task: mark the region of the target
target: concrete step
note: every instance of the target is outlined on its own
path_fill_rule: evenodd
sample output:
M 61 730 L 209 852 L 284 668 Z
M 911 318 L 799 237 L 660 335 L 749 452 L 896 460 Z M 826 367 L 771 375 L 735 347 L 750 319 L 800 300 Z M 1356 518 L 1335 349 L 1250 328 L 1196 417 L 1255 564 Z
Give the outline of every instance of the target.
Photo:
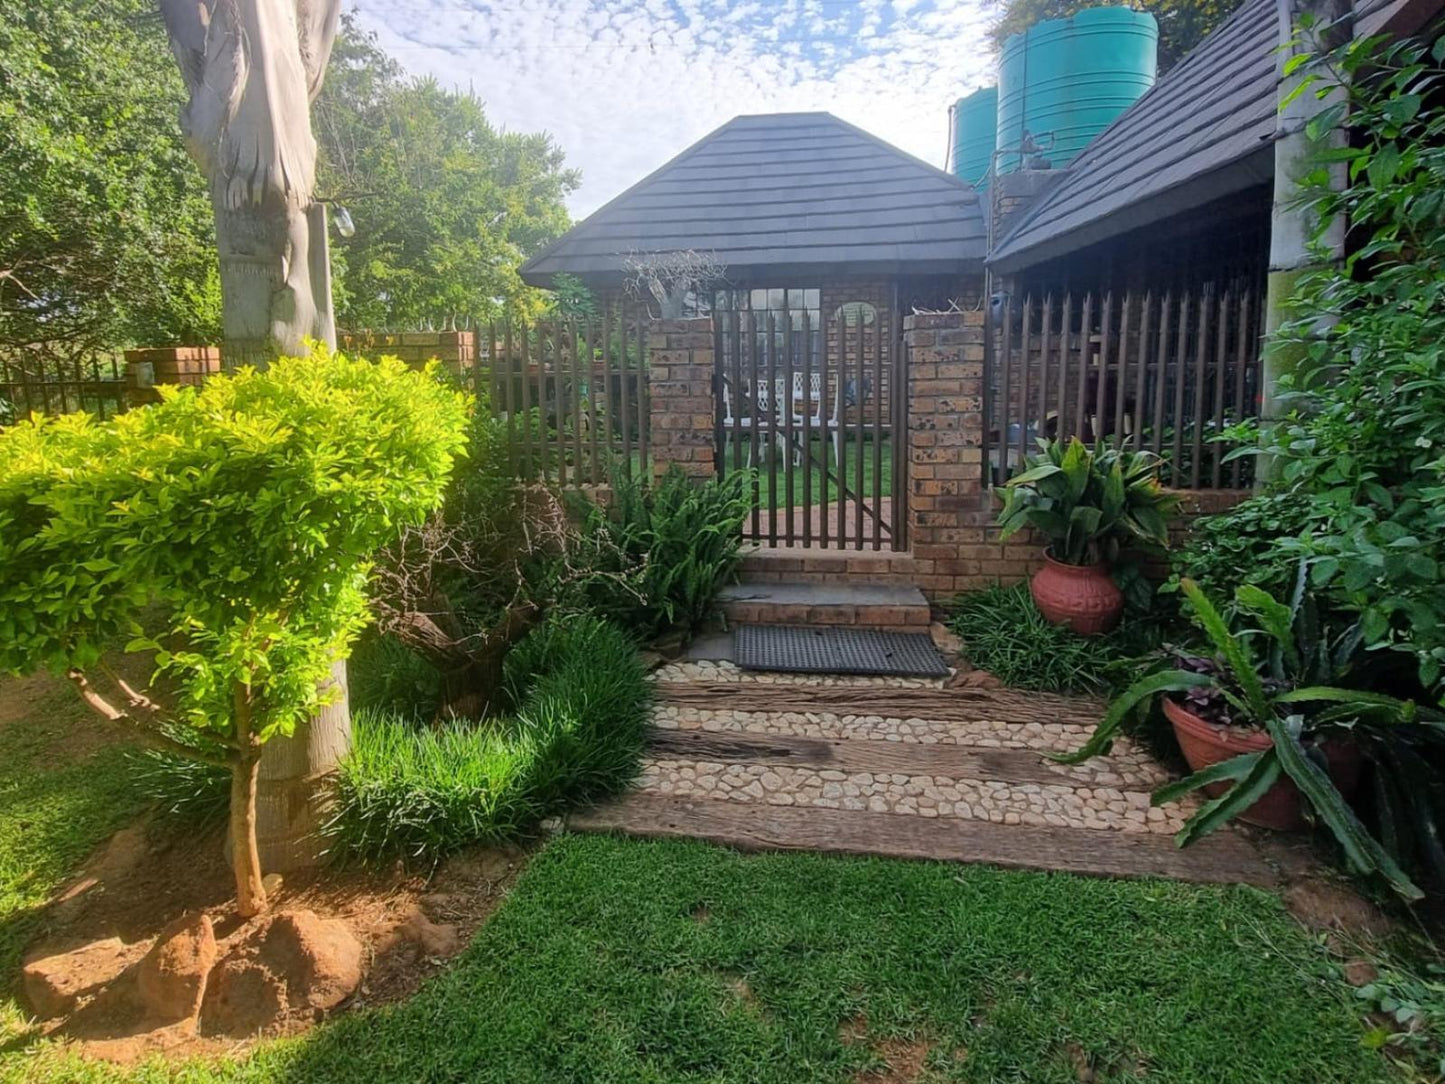
M 731 622 L 745 624 L 788 625 L 843 625 L 892 631 L 925 632 L 930 624 L 930 607 L 923 594 L 915 587 L 875 584 L 743 583 L 725 588 L 720 595 L 721 609 Z

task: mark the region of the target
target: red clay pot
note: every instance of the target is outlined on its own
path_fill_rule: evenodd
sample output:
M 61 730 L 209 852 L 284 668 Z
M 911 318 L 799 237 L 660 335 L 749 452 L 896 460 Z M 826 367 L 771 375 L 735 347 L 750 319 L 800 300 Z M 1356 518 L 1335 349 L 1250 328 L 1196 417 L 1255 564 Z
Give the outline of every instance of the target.
M 1107 565 L 1076 566 L 1063 564 L 1046 555 L 1044 567 L 1034 574 L 1030 584 L 1031 594 L 1039 610 L 1051 623 L 1069 626 L 1074 632 L 1084 635 L 1093 635 L 1107 632 L 1118 624 L 1125 602 L 1123 595 L 1112 579 Z
M 1195 772 L 1238 755 L 1272 748 L 1272 739 L 1263 731 L 1241 733 L 1214 726 L 1174 700 L 1166 697 L 1162 704 L 1190 769 Z M 1282 831 L 1297 830 L 1303 823 L 1300 795 L 1292 779 L 1282 778 L 1238 818 L 1259 827 Z M 1352 743 L 1326 739 L 1321 744 L 1333 783 L 1348 800 L 1358 785 L 1361 763 L 1358 747 Z M 1203 788 L 1213 798 L 1226 791 L 1230 783 L 1218 783 Z

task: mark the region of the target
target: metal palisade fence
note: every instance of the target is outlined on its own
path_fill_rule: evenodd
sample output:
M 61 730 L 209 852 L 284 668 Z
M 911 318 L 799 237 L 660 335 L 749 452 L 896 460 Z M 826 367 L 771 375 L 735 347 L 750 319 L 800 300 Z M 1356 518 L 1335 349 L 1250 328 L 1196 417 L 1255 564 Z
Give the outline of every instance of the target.
M 489 395 L 493 412 L 506 423 L 508 450 L 515 470 L 565 487 L 606 484 L 615 471 L 646 478 L 649 455 L 649 407 L 647 387 L 647 313 L 643 308 L 620 303 L 606 306 L 594 316 L 544 318 L 531 323 L 506 319 L 483 327 L 477 381 Z
M 1124 441 L 1159 454 L 1166 461 L 1161 477 L 1167 485 L 1184 489 L 1237 488 L 1252 482 L 1252 469 L 1246 457 L 1225 461 L 1232 446 L 1220 438 L 1227 425 L 1259 414 L 1262 295 L 1246 284 L 1220 290 L 1207 286 L 1186 293 L 1150 293 L 1031 295 L 1003 299 L 991 337 L 985 399 L 985 469 L 991 484 L 1003 484 L 1037 448 L 1038 438 Z

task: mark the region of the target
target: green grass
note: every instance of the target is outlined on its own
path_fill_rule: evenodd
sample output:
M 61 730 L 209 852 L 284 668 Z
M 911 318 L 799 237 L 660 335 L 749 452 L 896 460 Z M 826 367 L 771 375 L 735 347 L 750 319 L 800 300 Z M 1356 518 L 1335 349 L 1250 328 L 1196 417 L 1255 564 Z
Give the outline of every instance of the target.
M 1101 1081 L 1143 1080 L 1185 1084 L 1320 1084 L 1390 1080 L 1386 1063 L 1360 1046 L 1361 1029 L 1344 988 L 1321 977 L 1317 952 L 1271 896 L 1255 891 L 1000 871 L 987 868 L 801 855 L 746 856 L 701 844 L 563 836 L 539 854 L 512 894 L 452 968 L 403 1005 L 345 1016 L 301 1039 L 262 1046 L 246 1063 L 128 1070 L 79 1065 L 45 1049 L 30 1064 L 39 1079 L 61 1080 L 347 1082 L 473 1081 L 478 1082 L 846 1082 L 882 1065 L 875 1044 L 907 1037 L 929 1044 L 923 1080 L 1078 1082 L 1073 1058 L 1086 1057 Z M 839 1025 L 866 1018 L 867 1039 L 845 1044 Z
M 857 458 L 859 444 L 852 435 L 846 436 L 842 445 L 845 475 L 841 489 L 831 441 L 826 445 L 816 436 L 810 443 L 810 464 L 793 464 L 780 452 L 770 456 L 762 455 L 766 444 L 760 433 L 759 487 L 761 508 L 789 508 L 786 490 L 788 474 L 792 475 L 794 489 L 792 508 L 806 507 L 803 497 L 804 474 L 808 472 L 811 499 L 814 506 L 823 504 L 825 464 L 827 468 L 827 500 L 833 506 L 844 492 L 850 495 L 857 493 Z M 870 438 L 862 442 L 864 462 L 862 494 L 865 504 L 872 501 L 874 490 L 874 445 Z M 880 478 L 881 496 L 885 498 L 892 494 L 892 439 L 884 438 L 879 451 L 881 461 Z M 734 468 L 733 448 L 730 442 L 725 453 L 727 470 Z M 746 464 L 748 448 L 744 445 L 741 452 L 741 463 Z M 775 491 L 769 490 L 770 473 Z
M 973 666 L 990 672 L 1010 687 L 1027 690 L 1069 692 L 1097 692 L 1108 687 L 1120 662 L 1140 656 L 1158 644 L 1150 641 L 1152 624 L 1128 615 L 1119 630 L 1102 636 L 1084 637 L 1046 620 L 1033 602 L 1027 583 L 1010 586 L 996 586 L 960 594 L 952 604 L 947 626 L 964 641 L 964 655 Z
M 23 1017 L 13 998 L 21 951 L 36 929 L 39 908 L 93 848 L 134 816 L 143 802 L 133 782 L 125 748 L 94 740 L 98 726 L 72 689 L 64 685 L 26 683 L 26 690 L 43 689 L 41 697 L 26 707 L 24 718 L 0 722 L 0 1044 L 23 1028 Z M 21 683 L 0 678 L 0 698 L 21 698 Z M 18 715 L 16 699 L 6 706 Z
M 505 662 L 498 715 L 481 722 L 425 726 L 415 718 L 361 710 L 355 720 L 353 749 L 340 768 L 336 815 L 329 829 L 336 852 L 363 858 L 405 857 L 434 859 L 468 844 L 500 842 L 520 836 L 545 817 L 626 788 L 638 772 L 653 693 L 632 641 L 618 627 L 588 615 L 545 622 L 510 652 Z

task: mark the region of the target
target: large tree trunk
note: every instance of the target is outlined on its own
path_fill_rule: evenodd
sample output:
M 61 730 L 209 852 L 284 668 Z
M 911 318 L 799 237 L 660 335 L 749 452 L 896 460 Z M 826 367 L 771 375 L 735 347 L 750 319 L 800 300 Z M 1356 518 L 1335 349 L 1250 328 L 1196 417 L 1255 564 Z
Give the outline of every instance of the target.
M 1332 224 L 1321 255 L 1310 246 L 1317 224 L 1310 210 L 1298 203 L 1298 180 L 1313 167 L 1313 156 L 1318 148 L 1309 141 L 1305 128 L 1312 118 L 1341 99 L 1339 90 L 1322 100 L 1309 90 L 1286 101 L 1302 79 L 1311 76 L 1331 78 L 1311 62 L 1286 75 L 1285 68 L 1292 57 L 1327 45 L 1349 31 L 1341 20 L 1348 10 L 1348 0 L 1275 0 L 1281 48 L 1276 57 L 1278 111 L 1274 149 L 1273 195 L 1265 319 L 1266 345 L 1262 356 L 1261 419 L 1267 427 L 1281 416 L 1280 381 L 1294 370 L 1301 354 L 1297 348 L 1276 344 L 1273 338 L 1290 316 L 1289 306 L 1301 278 L 1325 261 L 1342 258 L 1346 223 L 1338 219 Z M 1334 22 L 1328 42 L 1301 42 L 1289 45 L 1303 13 L 1312 13 L 1320 27 Z M 1256 466 L 1256 488 L 1267 484 L 1274 474 L 1273 462 L 1261 456 Z M 1325 141 L 1334 147 L 1344 145 L 1344 128 L 1337 128 Z M 1331 167 L 1337 184 L 1343 184 L 1344 163 Z
M 316 147 L 308 110 L 321 88 L 339 19 L 341 0 L 157 0 L 190 98 L 180 120 L 190 150 L 208 178 L 216 220 L 223 308 L 223 366 L 232 370 L 242 365 L 267 366 L 276 356 L 301 354 L 309 337 L 335 347 L 325 207 L 314 199 Z M 317 834 L 325 776 L 349 748 L 350 726 L 344 662 L 332 670 L 342 697 L 292 736 L 267 741 L 261 756 L 254 826 L 260 861 L 271 871 L 316 863 L 323 849 Z M 245 863 L 239 850 L 233 857 L 238 872 Z

